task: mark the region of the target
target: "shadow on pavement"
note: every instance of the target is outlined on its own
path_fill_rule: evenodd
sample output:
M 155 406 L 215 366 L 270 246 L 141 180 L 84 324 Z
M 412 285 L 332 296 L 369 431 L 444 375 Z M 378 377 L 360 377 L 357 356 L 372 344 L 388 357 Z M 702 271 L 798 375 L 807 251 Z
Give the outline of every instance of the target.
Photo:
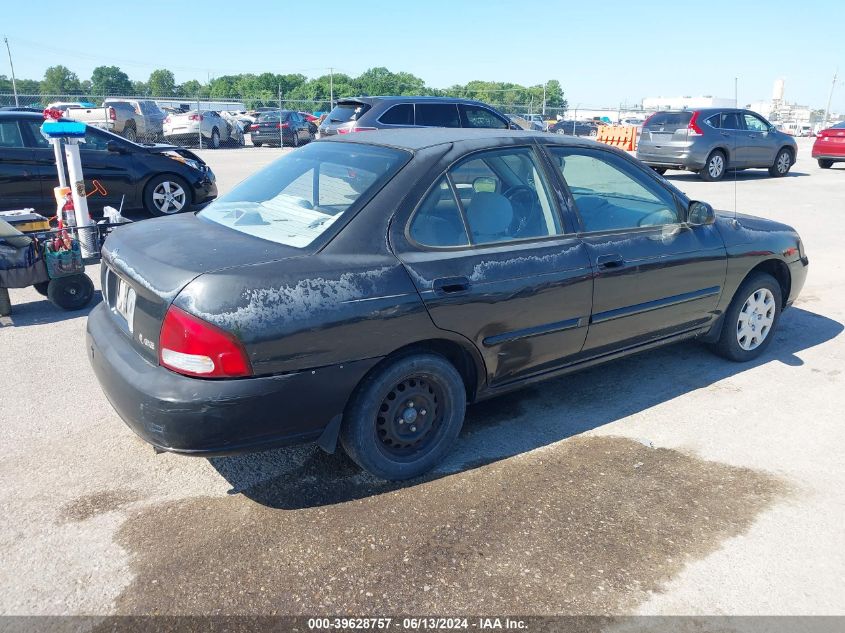
M 67 311 L 53 304 L 45 297 L 38 295 L 36 300 L 18 303 L 15 301 L 17 293 L 12 296 L 12 312 L 10 316 L 0 318 L 0 328 L 10 327 L 19 328 L 29 326 L 55 323 L 88 315 L 92 309 L 102 301 L 102 293 L 97 289 L 88 306 L 82 309 Z
M 771 180 L 775 181 L 780 179 L 772 177 L 764 168 L 759 170 L 741 170 L 736 172 L 728 171 L 720 182 L 731 182 L 735 179 L 740 182 L 744 181 L 765 180 Z M 699 181 L 704 182 L 697 173 L 678 170 L 668 170 L 663 176 L 671 181 Z M 790 171 L 784 178 L 799 177 L 809 176 L 810 174 L 803 172 Z
M 844 330 L 841 323 L 815 313 L 794 307 L 785 312 L 774 340 L 765 354 L 751 363 L 739 364 L 716 357 L 702 345 L 694 342 L 682 343 L 558 378 L 469 407 L 461 436 L 453 452 L 441 467 L 424 478 L 403 482 L 383 482 L 363 473 L 340 449 L 333 455 L 325 454 L 313 444 L 245 455 L 210 458 L 210 464 L 233 486 L 229 494 L 242 494 L 260 504 L 274 508 L 293 509 L 316 507 L 345 502 L 412 486 L 456 472 L 470 469 L 538 448 L 613 422 L 758 366 L 774 362 L 796 367 L 804 364 L 797 354 L 834 338 Z

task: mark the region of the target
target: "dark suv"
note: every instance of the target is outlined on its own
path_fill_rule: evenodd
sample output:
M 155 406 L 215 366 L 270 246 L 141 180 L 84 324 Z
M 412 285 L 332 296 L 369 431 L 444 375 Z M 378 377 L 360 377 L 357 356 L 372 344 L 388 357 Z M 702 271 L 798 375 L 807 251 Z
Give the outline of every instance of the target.
M 636 151 L 636 157 L 662 174 L 668 169 L 683 169 L 697 172 L 706 181 L 720 180 L 728 169 L 766 168 L 773 177 L 785 176 L 797 158 L 797 145 L 792 137 L 778 130 L 761 116 L 747 109 L 706 109 L 656 112 L 644 122 Z
M 488 105 L 475 101 L 455 98 L 399 96 L 380 96 L 376 97 L 360 97 L 340 99 L 319 127 L 319 134 L 323 136 L 389 128 L 424 127 L 518 129 L 506 116 Z

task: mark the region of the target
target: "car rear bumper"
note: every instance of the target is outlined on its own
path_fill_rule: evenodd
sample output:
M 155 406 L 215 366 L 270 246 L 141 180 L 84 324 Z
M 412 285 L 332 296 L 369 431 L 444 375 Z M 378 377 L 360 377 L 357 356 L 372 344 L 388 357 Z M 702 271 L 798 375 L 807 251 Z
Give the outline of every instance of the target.
M 251 132 L 250 137 L 253 142 L 272 143 L 280 143 L 280 136 L 278 130 L 272 133 L 263 133 Z M 281 136 L 285 139 L 291 139 L 293 135 L 290 130 L 284 130 Z
M 811 156 L 815 159 L 822 159 L 841 160 L 845 159 L 845 142 L 832 142 L 816 141 L 813 146 Z
M 637 146 L 636 154 L 636 158 L 648 165 L 656 167 L 687 169 L 697 170 L 703 168 L 706 160 L 706 156 L 699 156 L 698 153 L 694 153 L 687 148 L 680 149 L 680 148 L 669 151 L 656 151 Z
M 90 314 L 87 323 L 86 352 L 104 393 L 121 418 L 140 438 L 161 450 L 186 454 L 215 455 L 254 451 L 317 439 L 332 419 L 342 414 L 347 401 L 358 382 L 380 359 L 370 359 L 288 374 L 229 380 L 206 380 L 182 376 L 149 362 L 134 349 L 125 333 L 117 327 L 107 305 L 101 302 Z

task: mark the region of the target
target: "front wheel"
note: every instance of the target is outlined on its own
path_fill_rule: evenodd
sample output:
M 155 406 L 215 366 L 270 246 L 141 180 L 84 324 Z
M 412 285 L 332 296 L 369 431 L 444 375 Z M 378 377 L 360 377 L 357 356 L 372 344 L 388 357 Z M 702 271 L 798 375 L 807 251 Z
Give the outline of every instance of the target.
M 778 153 L 772 166 L 768 170 L 771 177 L 783 177 L 787 175 L 792 165 L 792 153 L 788 148 L 783 148 Z
M 698 173 L 703 180 L 711 182 L 721 180 L 724 175 L 726 167 L 726 157 L 721 151 L 717 150 L 712 152 L 708 157 L 703 168 Z
M 164 174 L 150 180 L 144 190 L 143 202 L 146 210 L 153 216 L 161 216 L 172 215 L 188 209 L 191 203 L 189 187 L 185 181 L 176 175 Z
M 831 168 L 833 164 L 833 160 L 829 159 L 818 159 L 818 163 L 819 167 L 823 169 L 827 169 Z
M 462 427 L 466 404 L 466 391 L 461 376 L 452 364 L 439 354 L 421 353 L 398 358 L 387 363 L 365 378 L 353 394 L 344 416 L 340 436 L 342 445 L 350 457 L 362 468 L 378 478 L 389 480 L 401 480 L 420 476 L 435 467 L 450 450 Z
M 725 314 L 720 337 L 714 347 L 716 352 L 726 358 L 738 362 L 750 361 L 760 355 L 771 343 L 772 333 L 777 326 L 782 308 L 782 293 L 780 285 L 771 275 L 762 272 L 752 274 L 741 284 Z

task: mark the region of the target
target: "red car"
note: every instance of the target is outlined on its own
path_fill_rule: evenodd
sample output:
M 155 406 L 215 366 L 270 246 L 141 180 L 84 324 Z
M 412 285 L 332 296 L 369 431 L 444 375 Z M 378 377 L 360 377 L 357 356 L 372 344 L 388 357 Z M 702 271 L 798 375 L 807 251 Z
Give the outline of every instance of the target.
M 812 157 L 817 159 L 820 167 L 824 169 L 830 168 L 834 162 L 845 162 L 845 120 L 819 132 L 812 148 Z

